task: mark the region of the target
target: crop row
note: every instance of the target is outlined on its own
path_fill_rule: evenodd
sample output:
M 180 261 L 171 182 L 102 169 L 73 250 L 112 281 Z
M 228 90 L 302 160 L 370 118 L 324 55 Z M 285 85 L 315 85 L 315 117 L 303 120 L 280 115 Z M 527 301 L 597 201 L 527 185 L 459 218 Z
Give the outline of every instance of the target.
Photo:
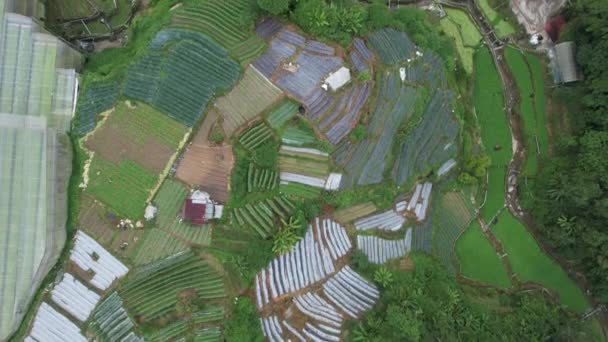
M 103 341 L 120 341 L 124 338 L 129 335 L 134 325 L 123 306 L 123 299 L 115 292 L 114 292 L 104 300 L 95 310 L 91 321 L 91 325 L 95 331 L 98 338 Z
M 276 225 L 277 218 L 286 219 L 293 210 L 295 205 L 288 199 L 282 196 L 278 196 L 271 199 L 267 199 L 254 204 L 248 204 L 241 208 L 237 208 L 233 210 L 233 219 L 240 225 L 251 229 L 259 234 L 263 239 L 273 235 Z
M 273 130 L 263 123 L 261 123 L 247 130 L 239 139 L 239 142 L 247 149 L 252 150 L 258 147 L 268 140 L 273 138 Z
M 289 182 L 288 184 L 284 184 L 280 185 L 280 190 L 281 194 L 294 196 L 303 198 L 308 199 L 312 199 L 317 198 L 321 195 L 322 188 L 318 187 L 315 187 L 308 185 L 295 182 Z
M 414 56 L 415 46 L 406 34 L 390 28 L 388 28 L 371 33 L 368 38 L 371 45 L 377 52 L 382 62 L 387 65 L 390 65 L 404 61 Z
M 147 341 L 159 342 L 176 340 L 180 337 L 186 334 L 188 327 L 185 321 L 180 320 L 165 327 L 154 333 L 145 336 Z
M 314 134 L 311 130 L 303 130 L 297 127 L 288 127 L 283 133 L 281 138 L 281 142 L 286 145 L 299 146 L 310 145 L 316 143 L 316 138 Z
M 292 118 L 295 116 L 298 110 L 298 103 L 288 100 L 283 102 L 269 113 L 267 119 L 268 122 L 273 129 L 277 129 L 280 128 Z
M 144 265 L 187 249 L 186 245 L 172 235 L 160 229 L 153 228 L 146 231 L 144 236 L 131 257 L 131 260 L 137 265 Z
M 91 131 L 95 128 L 96 124 L 97 115 L 112 108 L 120 92 L 121 88 L 119 82 L 105 81 L 96 81 L 88 84 L 83 92 L 79 95 L 76 111 L 75 118 L 73 123 L 75 132 L 79 135 L 83 135 Z
M 244 64 L 262 52 L 265 45 L 262 39 L 254 34 L 253 30 L 244 27 L 243 18 L 246 18 L 255 1 L 249 0 L 237 0 L 233 1 L 211 0 L 212 1 L 190 2 L 175 10 L 172 19 L 172 27 L 197 31 L 206 35 L 229 50 L 230 55 Z
M 158 267 L 151 266 L 146 269 L 142 275 L 138 275 L 126 282 L 121 291 L 121 296 L 125 299 L 125 304 L 133 315 L 139 315 L 148 320 L 162 317 L 175 311 L 179 293 L 185 290 L 194 290 L 198 297 L 205 299 L 220 298 L 225 296 L 223 281 L 220 275 L 205 262 L 191 253 L 186 253 L 166 262 L 160 262 Z
M 247 186 L 248 192 L 263 190 L 274 190 L 277 185 L 279 176 L 277 172 L 273 170 L 267 169 L 263 169 L 257 168 L 251 163 L 248 170 L 248 175 Z

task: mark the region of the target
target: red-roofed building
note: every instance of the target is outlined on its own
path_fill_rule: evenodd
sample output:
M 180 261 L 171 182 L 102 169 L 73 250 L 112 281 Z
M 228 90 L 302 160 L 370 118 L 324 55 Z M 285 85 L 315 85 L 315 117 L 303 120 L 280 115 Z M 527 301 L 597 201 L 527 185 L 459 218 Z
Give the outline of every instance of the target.
M 545 24 L 545 30 L 550 39 L 555 43 L 559 40 L 561 32 L 563 29 L 566 23 L 564 17 L 560 15 L 552 18 Z
M 211 200 L 208 193 L 196 190 L 186 199 L 182 213 L 183 219 L 195 225 L 204 225 L 208 220 L 221 217 L 223 206 L 215 205 Z

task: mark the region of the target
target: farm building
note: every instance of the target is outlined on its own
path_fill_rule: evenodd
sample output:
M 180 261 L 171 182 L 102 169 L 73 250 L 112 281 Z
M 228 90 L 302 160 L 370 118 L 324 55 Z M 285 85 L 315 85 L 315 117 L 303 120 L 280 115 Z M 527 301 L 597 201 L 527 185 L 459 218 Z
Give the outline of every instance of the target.
M 200 190 L 196 190 L 191 193 L 185 201 L 182 213 L 183 219 L 195 225 L 202 225 L 212 219 L 222 218 L 223 206 L 215 203 L 211 200 L 209 194 Z
M 580 72 L 576 64 L 575 55 L 575 46 L 574 42 L 564 42 L 556 45 L 555 48 L 555 54 L 556 64 L 557 70 L 553 71 L 559 73 L 559 78 L 561 83 L 568 83 L 578 81 L 582 79 Z
M 324 85 L 330 89 L 335 92 L 343 86 L 350 81 L 351 77 L 349 69 L 343 66 L 336 71 L 330 74 L 325 80 Z

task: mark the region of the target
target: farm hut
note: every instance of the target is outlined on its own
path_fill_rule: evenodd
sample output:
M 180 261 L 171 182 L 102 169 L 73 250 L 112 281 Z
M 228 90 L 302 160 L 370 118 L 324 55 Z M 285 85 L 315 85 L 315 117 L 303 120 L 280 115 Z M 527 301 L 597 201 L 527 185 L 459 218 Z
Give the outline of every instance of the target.
M 576 64 L 575 57 L 575 46 L 574 42 L 564 42 L 556 45 L 555 48 L 555 55 L 557 67 L 561 82 L 568 83 L 578 81 L 582 79 L 581 75 Z
M 216 218 L 221 218 L 223 210 L 223 206 L 217 205 L 211 200 L 209 194 L 199 190 L 194 190 L 186 200 L 183 209 L 182 215 L 184 220 L 196 225 L 203 225 L 209 220 Z
M 326 79 L 324 83 L 326 86 L 324 89 L 328 88 L 335 92 L 343 86 L 350 81 L 351 77 L 349 69 L 343 66 L 336 71 L 330 74 Z

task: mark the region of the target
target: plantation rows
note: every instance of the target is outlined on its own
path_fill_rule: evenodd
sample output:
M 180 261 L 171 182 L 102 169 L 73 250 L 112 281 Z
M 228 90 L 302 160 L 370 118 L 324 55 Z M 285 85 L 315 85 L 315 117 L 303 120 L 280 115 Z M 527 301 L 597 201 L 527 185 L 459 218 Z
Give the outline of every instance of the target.
M 199 298 L 206 299 L 220 298 L 225 296 L 223 281 L 221 277 L 217 272 L 210 268 L 208 264 L 190 252 L 185 252 L 180 254 L 150 265 L 137 272 L 125 283 L 120 292 L 130 313 L 140 316 L 146 320 L 151 320 L 165 316 L 175 311 L 179 293 L 185 290 L 194 290 Z
M 217 341 L 217 342 L 221 341 L 221 331 L 217 328 L 207 328 L 196 331 L 195 330 L 193 342 L 212 342 Z
M 198 121 L 209 101 L 217 91 L 230 89 L 239 77 L 239 65 L 229 58 L 226 51 L 221 47 L 201 34 L 193 32 L 170 29 L 159 32 L 149 45 L 147 53 L 142 57 L 129 69 L 125 87 L 125 95 L 151 104 L 178 121 L 188 126 L 192 126 Z M 160 52 L 168 48 L 164 59 Z
M 172 235 L 160 229 L 153 228 L 146 231 L 142 241 L 138 245 L 134 253 L 130 258 L 137 265 L 144 265 L 163 258 L 170 256 L 187 249 L 187 246 L 181 241 Z
M 292 73 L 287 73 L 281 74 L 276 83 L 279 87 L 293 96 L 301 100 L 303 99 L 317 87 L 326 75 L 338 69 L 342 66 L 343 62 L 340 57 L 332 56 L 320 56 L 303 50 L 294 62 L 299 66 L 296 72 Z
M 258 115 L 269 108 L 283 96 L 280 90 L 260 73 L 255 67 L 251 66 L 246 69 L 242 79 L 238 83 L 228 94 L 218 99 L 216 105 L 224 119 L 223 124 L 224 129 L 227 135 L 231 136 L 237 129 L 253 119 Z
M 298 110 L 298 103 L 288 100 L 283 102 L 269 113 L 267 119 L 268 122 L 273 129 L 277 129 L 280 128 L 292 118 L 295 116 Z
M 313 145 L 317 141 L 313 131 L 307 130 L 303 130 L 297 127 L 288 127 L 283 133 L 281 138 L 281 142 L 286 145 L 297 146 Z
M 258 233 L 264 239 L 272 236 L 275 230 L 277 218 L 287 219 L 289 215 L 294 209 L 294 205 L 290 200 L 283 196 L 278 196 L 271 199 L 267 199 L 256 203 L 257 204 L 248 204 L 241 208 L 235 208 L 232 212 L 233 221 L 236 221 L 240 226 L 247 227 Z
M 186 321 L 178 321 L 167 326 L 152 334 L 145 335 L 147 341 L 160 342 L 176 340 L 180 337 L 186 334 L 188 327 Z
M 280 65 L 282 61 L 292 58 L 296 51 L 296 47 L 277 39 L 275 39 L 270 42 L 270 46 L 263 55 L 254 61 L 252 65 L 264 75 L 268 78 L 270 78 Z
M 244 64 L 263 52 L 265 46 L 264 42 L 260 37 L 256 36 L 251 28 L 245 27 L 243 21 L 249 14 L 255 4 L 254 0 L 236 0 L 232 1 L 212 0 L 192 3 L 194 2 L 189 2 L 174 11 L 172 18 L 172 27 L 197 31 L 206 35 L 219 44 L 223 45 L 235 59 Z
M 390 166 L 385 164 L 401 125 L 413 116 L 417 101 L 420 95 L 417 89 L 403 84 L 395 72 L 383 76 L 380 82 L 377 102 L 367 129 L 367 138 L 356 144 L 345 141 L 334 152 L 335 161 L 343 166 L 346 171 L 345 178 L 343 182 L 344 186 L 375 184 L 381 182 L 386 168 Z
M 434 251 L 440 260 L 451 274 L 455 274 L 456 270 L 453 263 L 455 243 L 458 238 L 469 225 L 473 217 L 474 210 L 471 204 L 460 194 L 455 192 L 451 192 L 441 196 L 440 202 L 435 212 L 433 225 L 435 232 L 433 239 Z
M 107 81 L 97 81 L 87 84 L 86 89 L 80 95 L 78 99 L 73 127 L 77 135 L 84 135 L 95 128 L 97 115 L 112 108 L 117 99 L 121 89 L 119 82 Z
M 325 179 L 329 173 L 329 157 L 325 154 L 317 150 L 311 149 L 300 149 L 282 146 L 279 155 L 278 163 L 280 171 L 294 174 Z
M 132 331 L 134 324 L 123 306 L 123 299 L 115 292 L 114 292 L 109 296 L 97 307 L 93 313 L 93 317 L 91 321 L 90 327 L 95 331 L 96 337 L 99 341 L 121 341 L 124 339 L 137 338 Z
M 436 91 L 422 116 L 422 120 L 401 145 L 399 151 L 393 171 L 393 179 L 400 184 L 406 183 L 418 174 L 427 172 L 432 169 L 437 168 L 457 154 L 457 141 L 459 125 L 454 117 L 452 107 L 453 94 L 449 91 Z
M 145 207 L 145 203 L 150 193 L 156 182 L 156 176 L 152 174 L 137 164 L 131 161 L 126 161 L 117 166 L 95 155 L 91 163 L 89 174 L 92 176 L 87 186 L 86 191 L 91 194 L 99 200 L 111 207 L 112 210 L 121 215 L 126 217 L 137 218 L 144 212 Z
M 254 126 L 244 133 L 239 139 L 239 141 L 246 149 L 253 150 L 260 146 L 268 140 L 273 138 L 273 130 L 263 123 L 261 123 L 255 126 Z
M 247 182 L 247 191 L 250 192 L 257 191 L 274 190 L 278 183 L 279 175 L 276 171 L 268 169 L 262 169 L 255 167 L 253 163 L 250 163 L 248 171 Z
M 414 57 L 416 49 L 414 45 L 407 35 L 407 34 L 390 28 L 386 28 L 375 32 L 369 35 L 368 39 L 371 45 L 377 52 L 383 64 L 388 65 L 392 65 Z

